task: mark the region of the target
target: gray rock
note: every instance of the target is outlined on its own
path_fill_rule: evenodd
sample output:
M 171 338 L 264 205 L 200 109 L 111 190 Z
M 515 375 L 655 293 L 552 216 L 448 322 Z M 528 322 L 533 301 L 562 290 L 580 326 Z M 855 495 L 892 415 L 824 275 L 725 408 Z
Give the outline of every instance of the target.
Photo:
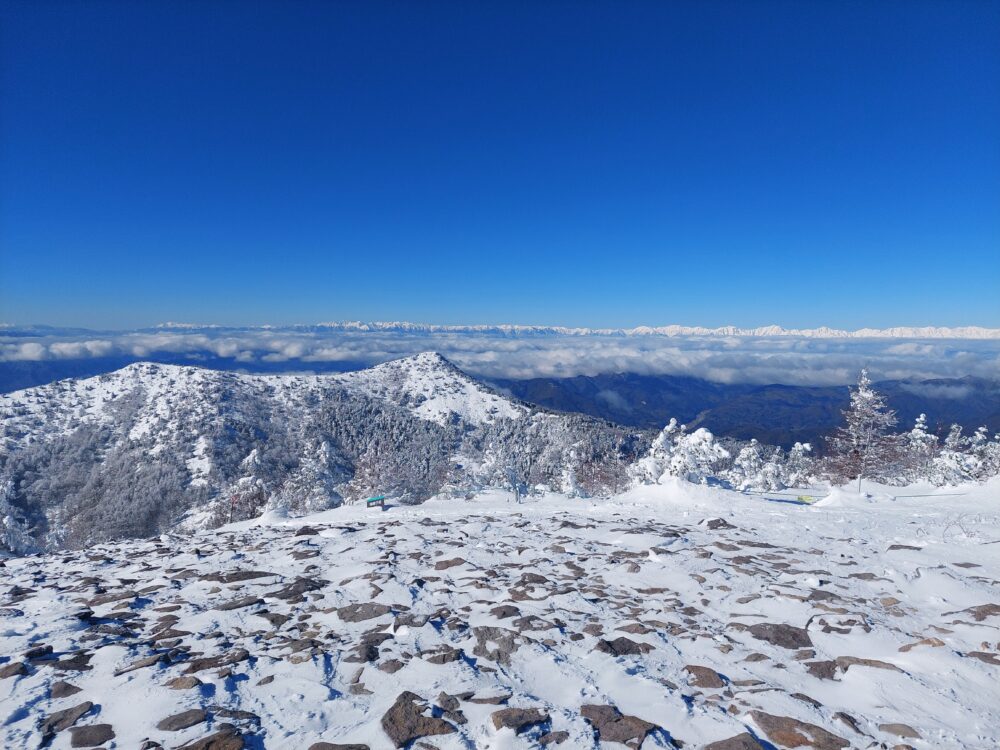
M 641 655 L 653 650 L 653 647 L 648 644 L 633 641 L 623 636 L 610 640 L 603 639 L 599 640 L 594 650 L 612 655 L 616 657 L 628 655 Z
M 246 660 L 249 658 L 249 652 L 245 649 L 237 649 L 229 653 L 213 657 L 200 658 L 193 660 L 189 663 L 184 674 L 192 674 L 196 672 L 208 669 L 227 667 Z
M 158 722 L 156 726 L 159 730 L 173 732 L 182 730 L 203 722 L 207 721 L 207 715 L 205 711 L 201 709 L 192 709 L 170 716 Z
M 511 605 L 501 605 L 491 609 L 490 612 L 493 616 L 499 619 L 505 619 L 519 615 L 521 612 L 518 607 Z
M 41 724 L 40 728 L 43 738 L 51 738 L 55 733 L 67 729 L 73 725 L 93 708 L 94 704 L 90 700 L 69 708 L 55 712 L 46 717 Z
M 96 747 L 115 738 L 115 734 L 110 724 L 96 724 L 70 728 L 71 738 L 71 747 L 76 748 L 81 748 Z
M 369 601 L 368 603 L 358 603 L 344 606 L 337 609 L 337 613 L 341 620 L 345 622 L 358 622 L 376 618 L 388 614 L 392 609 L 386 605 Z
M 749 632 L 756 638 L 767 642 L 779 647 L 789 649 L 796 649 L 809 647 L 813 645 L 809 635 L 805 629 L 781 623 L 759 623 L 749 627 Z
M 509 665 L 511 655 L 523 644 L 522 636 L 517 632 L 503 628 L 486 626 L 472 628 L 472 632 L 477 641 L 476 645 L 473 650 L 474 655 L 489 659 L 503 665 Z
M 231 611 L 256 605 L 263 604 L 264 600 L 258 597 L 252 596 L 248 596 L 231 600 L 215 607 L 216 610 L 223 611 Z
M 328 582 L 320 579 L 304 578 L 297 578 L 296 580 L 280 589 L 266 594 L 268 598 L 276 598 L 286 600 L 300 600 L 305 593 L 318 590 L 324 587 Z
M 60 680 L 51 684 L 51 699 L 58 699 L 71 696 L 82 691 L 82 689 L 65 681 Z

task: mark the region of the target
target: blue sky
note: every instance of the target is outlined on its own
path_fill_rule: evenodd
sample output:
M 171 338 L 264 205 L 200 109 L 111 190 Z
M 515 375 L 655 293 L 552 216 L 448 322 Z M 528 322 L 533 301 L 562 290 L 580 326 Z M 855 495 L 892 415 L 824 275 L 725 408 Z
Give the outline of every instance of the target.
M 350 319 L 614 326 L 644 324 L 832 326 L 1000 325 L 1000 2 L 833 2 L 151 3 L 5 2 L 0 15 L 0 321 L 124 328 L 171 320 L 244 324 Z

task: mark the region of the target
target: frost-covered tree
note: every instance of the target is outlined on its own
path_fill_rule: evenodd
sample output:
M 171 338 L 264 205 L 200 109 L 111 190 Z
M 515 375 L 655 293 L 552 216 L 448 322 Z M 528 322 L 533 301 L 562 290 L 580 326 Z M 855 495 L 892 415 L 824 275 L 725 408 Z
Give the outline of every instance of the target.
M 689 434 L 682 432 L 675 442 L 669 470 L 672 475 L 696 483 L 705 483 L 713 476 L 717 465 L 729 456 L 728 452 L 716 442 L 713 434 L 705 428 L 700 428 Z
M 732 466 L 725 475 L 732 488 L 742 491 L 759 488 L 757 483 L 764 463 L 760 445 L 756 439 L 752 439 L 749 444 L 745 445 L 739 452 L 733 462 Z
M 26 554 L 37 550 L 37 544 L 28 529 L 29 523 L 22 510 L 15 505 L 15 492 L 12 479 L 5 477 L 0 477 L 0 551 L 5 551 L 17 554 Z
M 933 481 L 934 470 L 933 464 L 940 450 L 938 437 L 929 431 L 926 414 L 920 414 L 915 420 L 913 428 L 908 432 L 900 436 L 900 453 L 896 473 L 896 481 L 903 483 L 907 483 L 923 481 Z
M 647 453 L 630 467 L 628 473 L 633 482 L 641 484 L 660 483 L 667 477 L 676 477 L 695 483 L 704 483 L 721 472 L 722 462 L 730 456 L 727 450 L 717 443 L 712 432 L 702 427 L 688 434 L 684 425 L 679 425 L 676 419 L 672 419 L 654 439 Z
M 972 461 L 973 478 L 977 480 L 983 480 L 996 475 L 998 467 L 996 465 L 997 452 L 990 438 L 988 429 L 984 426 L 980 426 L 973 435 L 970 441 L 968 450 Z
M 807 485 L 811 482 L 815 473 L 815 462 L 811 455 L 812 447 L 809 443 L 796 442 L 790 450 L 785 462 L 784 473 L 784 483 L 790 487 L 799 487 Z
M 961 426 L 953 424 L 941 450 L 933 462 L 928 477 L 934 483 L 944 485 L 955 485 L 967 482 L 985 480 L 1000 474 L 1000 436 L 991 441 L 986 427 L 980 427 L 971 438 L 964 436 Z
M 336 488 L 350 479 L 349 470 L 327 440 L 317 440 L 299 463 L 298 467 L 272 496 L 268 501 L 268 510 L 281 509 L 294 514 L 304 514 L 324 510 L 341 504 L 342 497 Z
M 243 475 L 238 478 L 226 489 L 216 506 L 215 523 L 225 523 L 250 519 L 258 517 L 267 505 L 270 493 L 259 449 L 255 448 L 239 463 Z
M 731 467 L 725 474 L 725 478 L 733 488 L 743 491 L 751 490 L 770 491 L 782 489 L 786 486 L 787 460 L 783 451 L 777 447 L 770 451 L 769 457 L 765 458 L 765 450 L 756 439 L 753 439 L 740 450 Z
M 647 453 L 629 467 L 628 473 L 633 482 L 639 484 L 652 484 L 659 483 L 664 476 L 668 475 L 668 471 L 673 454 L 676 439 L 682 434 L 684 429 L 673 417 L 652 442 Z
M 835 481 L 858 479 L 859 492 L 862 478 L 884 479 L 891 476 L 899 457 L 901 443 L 898 435 L 891 432 L 896 423 L 895 412 L 888 407 L 883 396 L 874 389 L 867 371 L 862 369 L 856 387 L 851 390 L 850 407 L 843 412 L 845 424 L 837 430 L 829 440 L 828 470 Z
M 988 433 L 985 427 L 981 427 L 982 439 L 974 444 L 973 449 L 979 462 L 979 474 L 981 479 L 988 479 L 1000 475 L 1000 434 L 995 435 L 991 441 L 988 437 Z

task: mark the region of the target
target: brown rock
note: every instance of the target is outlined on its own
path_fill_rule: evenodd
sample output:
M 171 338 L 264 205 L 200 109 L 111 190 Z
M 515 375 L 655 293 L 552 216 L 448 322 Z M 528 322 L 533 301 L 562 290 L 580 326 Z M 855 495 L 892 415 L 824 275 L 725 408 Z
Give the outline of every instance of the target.
M 622 715 L 616 707 L 607 705 L 583 705 L 581 709 L 581 714 L 592 726 L 596 732 L 598 740 L 606 742 L 617 742 L 633 748 L 639 748 L 649 733 L 658 728 L 656 725 L 633 716 Z
M 690 674 L 690 683 L 696 687 L 708 689 L 721 689 L 725 687 L 726 683 L 724 679 L 714 670 L 707 667 L 695 665 L 689 665 L 683 668 Z
M 835 680 L 837 672 L 837 662 L 830 660 L 807 662 L 805 665 L 810 674 L 820 679 Z
M 219 731 L 181 746 L 178 750 L 243 750 L 245 743 L 243 736 L 232 724 L 221 724 Z
M 201 709 L 192 709 L 170 716 L 158 722 L 156 726 L 159 730 L 172 732 L 182 730 L 203 722 L 207 721 L 207 715 L 205 711 Z
M 545 747 L 551 744 L 560 744 L 569 738 L 569 733 L 566 731 L 557 731 L 545 733 L 536 740 L 541 746 Z
M 759 623 L 749 627 L 749 631 L 753 637 L 779 647 L 789 649 L 796 649 L 809 647 L 813 645 L 809 635 L 805 629 L 785 624 L 775 623 Z
M 414 693 L 406 691 L 399 695 L 393 705 L 382 718 L 381 723 L 384 730 L 395 747 L 402 748 L 412 741 L 421 737 L 454 733 L 456 729 L 453 725 L 444 720 L 423 715 L 427 708 L 426 703 Z
M 14 662 L 1 667 L 0 668 L 0 679 L 6 679 L 17 676 L 26 676 L 29 672 L 27 665 L 22 662 Z
M 896 666 L 887 662 L 871 659 L 846 656 L 836 657 L 836 664 L 846 673 L 851 666 L 864 666 L 872 668 L 884 669 L 890 671 L 903 672 Z
M 761 711 L 751 711 L 750 716 L 772 742 L 792 748 L 807 747 L 817 750 L 839 750 L 850 745 L 848 741 L 818 726 L 787 717 L 768 714 Z
M 755 738 L 750 734 L 745 732 L 738 735 L 725 739 L 710 743 L 704 746 L 703 750 L 764 750 L 764 746 Z
M 997 666 L 1000 666 L 1000 658 L 998 658 L 998 654 L 988 652 L 974 651 L 972 652 L 967 652 L 965 656 L 977 659 L 985 663 Z
M 505 708 L 491 714 L 491 719 L 495 728 L 499 730 L 505 728 L 513 729 L 518 734 L 530 727 L 539 724 L 547 723 L 550 719 L 548 714 L 536 708 Z
M 634 641 L 623 636 L 610 640 L 603 639 L 599 640 L 594 650 L 612 655 L 616 657 L 628 655 L 641 655 L 653 650 L 653 647 L 648 644 Z
M 921 739 L 920 733 L 908 725 L 900 723 L 888 723 L 879 725 L 879 729 L 887 733 L 896 735 L 903 738 L 910 739 Z
M 434 664 L 441 665 L 452 662 L 460 661 L 464 657 L 464 652 L 460 649 L 458 649 L 445 645 L 433 651 L 424 652 L 420 653 L 420 657 L 426 661 Z
M 171 689 L 177 690 L 192 689 L 202 684 L 200 680 L 192 675 L 186 675 L 174 678 L 165 683 L 164 686 Z

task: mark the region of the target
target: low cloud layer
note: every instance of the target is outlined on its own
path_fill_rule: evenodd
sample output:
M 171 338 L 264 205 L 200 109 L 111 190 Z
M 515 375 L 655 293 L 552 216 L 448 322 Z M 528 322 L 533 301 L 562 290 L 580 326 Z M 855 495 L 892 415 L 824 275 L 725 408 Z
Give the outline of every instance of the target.
M 807 385 L 834 385 L 853 382 L 860 368 L 867 365 L 877 379 L 926 379 L 969 376 L 1000 378 L 1000 340 L 948 339 L 902 340 L 898 338 L 832 338 L 781 336 L 618 335 L 602 333 L 579 335 L 444 331 L 283 329 L 177 329 L 98 333 L 52 329 L 14 329 L 0 329 L 0 362 L 38 362 L 113 358 L 133 360 L 170 358 L 213 366 L 222 362 L 236 368 L 300 371 L 369 365 L 424 351 L 439 351 L 468 372 L 490 378 L 566 377 L 619 372 L 692 376 L 725 383 L 777 383 Z

